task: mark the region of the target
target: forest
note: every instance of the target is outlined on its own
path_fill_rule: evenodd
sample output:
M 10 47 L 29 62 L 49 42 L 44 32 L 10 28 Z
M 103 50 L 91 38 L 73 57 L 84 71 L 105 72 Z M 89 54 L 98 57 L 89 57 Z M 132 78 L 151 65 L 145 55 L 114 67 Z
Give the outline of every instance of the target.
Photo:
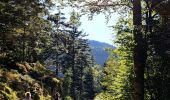
M 0 0 L 0 100 L 170 100 L 170 19 L 170 0 Z M 81 24 L 80 18 L 86 14 L 90 20 L 95 19 L 95 15 L 104 14 L 106 22 L 110 20 L 111 15 L 115 13 L 119 14 L 117 21 L 111 26 L 115 39 L 113 39 L 113 43 L 117 48 L 107 48 L 106 51 L 108 52 L 109 56 L 103 66 L 97 65 L 91 52 L 92 51 L 86 38 L 88 34 L 79 28 Z M 68 18 L 64 15 L 66 14 L 65 8 L 69 8 L 71 11 Z M 55 68 L 50 69 L 50 65 Z

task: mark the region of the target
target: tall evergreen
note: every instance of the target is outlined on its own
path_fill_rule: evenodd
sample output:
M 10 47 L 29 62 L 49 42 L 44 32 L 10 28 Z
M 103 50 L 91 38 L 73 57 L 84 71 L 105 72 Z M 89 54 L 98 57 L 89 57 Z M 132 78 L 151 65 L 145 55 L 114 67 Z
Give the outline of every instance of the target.
M 47 7 L 43 4 L 50 5 L 51 1 L 47 2 L 46 1 L 44 2 L 31 0 L 27 1 L 23 0 L 22 1 L 16 0 L 12 0 L 10 1 L 1 1 L 3 9 L 2 7 L 1 12 L 1 24 L 2 30 L 1 28 L 2 33 L 1 40 L 3 41 L 1 47 L 3 50 L 4 58 L 6 54 L 10 60 L 21 61 L 28 61 L 28 58 L 30 58 L 30 55 L 33 59 L 35 58 L 36 59 L 38 55 L 35 47 L 35 42 L 39 44 L 41 44 L 41 42 L 40 37 L 36 36 L 45 33 L 47 26 L 45 19 L 43 19 L 43 17 L 48 11 L 48 7 Z M 32 22 L 35 21 L 36 23 L 36 28 L 35 26 L 34 28 L 35 23 Z M 33 44 L 32 42 L 30 46 L 30 40 L 31 42 L 35 41 L 34 42 Z M 30 51 L 30 47 L 33 50 L 35 51 Z M 44 23 L 45 24 L 40 24 L 40 23 Z M 35 40 L 36 38 L 36 42 Z M 6 51 L 5 49 L 6 47 Z

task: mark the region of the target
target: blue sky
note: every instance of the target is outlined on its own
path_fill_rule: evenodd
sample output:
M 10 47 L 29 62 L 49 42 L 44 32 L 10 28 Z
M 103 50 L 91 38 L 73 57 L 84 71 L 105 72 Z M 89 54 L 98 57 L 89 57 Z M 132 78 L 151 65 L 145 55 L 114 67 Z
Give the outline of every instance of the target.
M 102 42 L 108 43 L 114 45 L 112 41 L 113 41 L 114 37 L 112 33 L 114 33 L 114 31 L 111 27 L 110 29 L 109 26 L 115 25 L 116 21 L 118 17 L 118 14 L 114 13 L 107 24 L 106 23 L 105 15 L 103 14 L 99 14 L 94 16 L 93 19 L 94 20 L 88 20 L 88 16 L 85 15 L 81 17 L 80 22 L 81 20 L 81 25 L 79 29 L 84 31 L 87 35 L 88 33 L 87 39 L 96 40 Z M 73 9 L 66 8 L 61 11 L 65 13 L 65 17 L 68 17 L 69 19 L 69 14 L 72 10 Z M 57 11 L 52 11 L 52 13 L 56 13 L 59 11 L 55 10 Z
M 115 25 L 116 21 L 118 17 L 118 15 L 117 14 L 113 14 L 108 24 L 106 24 L 106 20 L 104 15 L 102 14 L 98 14 L 100 15 L 94 16 L 93 20 L 88 20 L 88 17 L 87 16 L 83 16 L 80 21 L 81 21 L 81 25 L 80 29 L 83 29 L 85 33 L 89 34 L 90 35 L 86 38 L 93 40 L 95 40 L 108 43 L 111 44 L 113 44 L 112 39 L 113 41 L 114 37 L 112 33 L 114 33 L 114 30 L 113 29 L 108 27 L 109 26 Z

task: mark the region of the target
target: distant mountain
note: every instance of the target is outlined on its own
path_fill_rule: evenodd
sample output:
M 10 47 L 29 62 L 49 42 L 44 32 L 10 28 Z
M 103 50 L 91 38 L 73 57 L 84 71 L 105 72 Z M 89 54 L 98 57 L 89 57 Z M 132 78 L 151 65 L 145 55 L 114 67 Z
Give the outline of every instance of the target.
M 88 41 L 90 46 L 92 50 L 92 53 L 96 62 L 96 64 L 102 65 L 103 67 L 103 65 L 107 59 L 108 58 L 108 54 L 105 50 L 106 48 L 110 48 L 115 49 L 115 47 L 107 43 L 97 41 L 93 40 L 90 40 Z

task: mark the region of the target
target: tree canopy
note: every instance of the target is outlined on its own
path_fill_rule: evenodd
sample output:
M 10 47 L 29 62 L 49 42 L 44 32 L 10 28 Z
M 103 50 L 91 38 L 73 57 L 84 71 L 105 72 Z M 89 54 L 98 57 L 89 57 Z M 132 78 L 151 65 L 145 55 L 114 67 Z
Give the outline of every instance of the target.
M 1 0 L 0 3 L 0 99 L 5 100 L 24 98 L 24 92 L 32 92 L 32 98 L 36 100 L 46 100 L 44 99 L 58 100 L 62 99 L 67 100 L 147 100 L 170 100 L 170 76 L 170 72 L 169 68 L 170 62 L 170 40 L 169 42 L 170 34 L 170 12 L 170 0 L 55 0 Z M 120 16 L 117 20 L 116 24 L 112 26 L 114 37 L 115 35 L 114 44 L 116 45 L 116 49 L 107 48 L 106 50 L 109 55 L 108 59 L 103 66 L 96 65 L 87 39 L 86 38 L 87 34 L 78 28 L 81 26 L 80 17 L 87 14 L 90 19 L 95 19 L 94 15 L 102 13 L 105 14 L 107 22 L 114 12 L 117 12 Z M 68 19 L 63 10 L 66 7 L 73 9 Z M 52 13 L 55 9 L 56 13 Z

